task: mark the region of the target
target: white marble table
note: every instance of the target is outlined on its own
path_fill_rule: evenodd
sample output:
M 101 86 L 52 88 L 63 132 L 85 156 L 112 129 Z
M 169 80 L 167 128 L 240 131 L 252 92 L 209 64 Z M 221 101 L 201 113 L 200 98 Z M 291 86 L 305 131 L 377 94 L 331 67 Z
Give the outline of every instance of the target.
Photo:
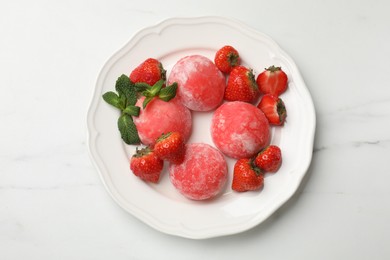
M 243 1 L 102 1 L 32 1 L 1 1 L 0 6 L 0 68 L 1 74 L 0 123 L 0 259 L 246 259 L 390 259 L 390 218 L 389 188 L 390 178 L 390 33 L 390 5 L 385 1 Z M 139 30 L 170 17 L 216 15 L 234 18 L 272 37 L 297 63 L 314 101 L 317 119 L 316 137 L 312 163 L 298 192 L 281 208 L 267 220 L 249 231 L 235 235 L 204 240 L 192 240 L 164 234 L 149 227 L 117 206 L 108 194 L 89 158 L 87 146 L 86 115 L 98 73 L 106 60 Z

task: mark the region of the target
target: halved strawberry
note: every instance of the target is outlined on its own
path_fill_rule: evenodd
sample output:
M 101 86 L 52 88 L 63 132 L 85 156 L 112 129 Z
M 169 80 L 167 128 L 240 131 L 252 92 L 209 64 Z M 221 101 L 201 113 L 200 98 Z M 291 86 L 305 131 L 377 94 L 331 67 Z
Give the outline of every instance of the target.
M 230 73 L 233 67 L 240 65 L 241 61 L 238 51 L 234 48 L 232 46 L 226 45 L 217 51 L 215 56 L 214 61 L 215 64 L 221 72 L 228 74 Z
M 282 157 L 281 150 L 278 146 L 274 145 L 269 145 L 261 151 L 260 151 L 256 157 L 255 156 L 254 164 L 262 170 L 266 172 L 276 172 L 280 167 L 282 163 Z
M 137 149 L 135 154 L 132 157 L 130 161 L 130 169 L 135 175 L 143 180 L 148 182 L 157 183 L 159 179 L 161 172 L 163 168 L 163 160 L 158 157 L 151 148 L 146 147 L 139 150 Z
M 256 82 L 258 86 L 261 93 L 266 94 L 271 94 L 275 96 L 279 96 L 281 94 L 287 89 L 287 84 L 288 78 L 286 74 L 281 68 L 282 67 L 276 67 L 272 65 L 264 71 L 258 75 Z
M 262 96 L 261 100 L 257 107 L 264 113 L 270 124 L 275 125 L 283 125 L 287 116 L 287 113 L 285 105 L 282 99 L 278 97 L 268 94 Z
M 243 66 L 237 66 L 232 69 L 229 76 L 224 96 L 225 100 L 230 101 L 241 101 L 251 103 L 255 102 L 258 98 L 260 94 L 257 84 L 256 84 L 254 75 L 251 69 Z
M 162 134 L 157 140 L 155 144 L 154 149 L 155 152 L 158 157 L 164 160 L 166 160 L 174 164 L 179 164 L 184 161 L 185 151 L 185 144 L 184 140 L 182 136 L 179 132 L 170 132 L 166 134 Z
M 257 190 L 261 189 L 264 183 L 264 178 L 259 168 L 254 165 L 253 159 L 248 158 L 240 159 L 235 163 L 233 173 L 232 189 L 239 192 Z
M 152 86 L 157 82 L 160 80 L 166 80 L 166 71 L 163 66 L 161 62 L 156 59 L 152 58 L 148 58 L 134 69 L 131 73 L 129 77 L 132 82 L 135 83 L 146 83 L 151 86 Z

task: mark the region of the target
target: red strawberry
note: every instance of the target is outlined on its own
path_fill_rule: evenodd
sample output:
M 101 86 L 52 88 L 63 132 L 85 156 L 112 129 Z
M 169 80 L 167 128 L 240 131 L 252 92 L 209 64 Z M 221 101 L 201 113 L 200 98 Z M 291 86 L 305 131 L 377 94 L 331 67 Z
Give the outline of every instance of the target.
M 158 81 L 161 79 L 166 80 L 166 70 L 164 69 L 162 64 L 157 60 L 153 58 L 148 58 L 132 71 L 129 78 L 134 83 L 136 83 L 141 82 L 146 83 L 152 86 Z
M 282 67 L 276 67 L 272 65 L 264 71 L 258 75 L 257 79 L 256 81 L 260 91 L 264 94 L 271 94 L 275 96 L 279 96 L 282 93 L 287 89 L 287 83 L 288 79 L 286 73 L 280 68 Z
M 156 156 L 152 149 L 146 147 L 139 150 L 137 149 L 136 153 L 132 157 L 130 161 L 130 168 L 134 174 L 143 180 L 148 182 L 157 183 L 159 179 L 161 172 L 163 168 L 163 160 Z
M 253 163 L 253 159 L 246 158 L 242 159 L 239 159 L 235 164 L 234 168 L 232 185 L 232 189 L 239 192 L 254 190 L 258 190 L 263 187 L 264 182 L 264 178 L 259 168 L 256 167 Z
M 235 66 L 232 70 L 229 76 L 228 82 L 226 87 L 224 96 L 225 100 L 232 101 L 242 101 L 252 103 L 256 101 L 260 94 L 252 70 L 249 69 L 243 66 Z
M 215 65 L 216 65 L 221 72 L 228 74 L 230 73 L 233 67 L 240 65 L 241 59 L 240 59 L 238 51 L 231 46 L 227 45 L 217 51 L 214 60 Z
M 278 146 L 274 145 L 269 145 L 261 151 L 258 154 L 255 159 L 254 164 L 262 170 L 266 172 L 276 172 L 280 167 L 282 163 L 282 157 L 281 150 Z
M 154 147 L 155 154 L 160 158 L 164 160 L 166 160 L 174 164 L 179 164 L 184 161 L 185 149 L 185 144 L 184 140 L 182 136 L 179 132 L 170 132 L 166 134 L 162 134 L 157 140 Z
M 257 107 L 264 113 L 270 124 L 275 125 L 283 125 L 287 116 L 287 113 L 284 102 L 281 98 L 269 94 L 265 94 L 262 98 L 260 102 Z

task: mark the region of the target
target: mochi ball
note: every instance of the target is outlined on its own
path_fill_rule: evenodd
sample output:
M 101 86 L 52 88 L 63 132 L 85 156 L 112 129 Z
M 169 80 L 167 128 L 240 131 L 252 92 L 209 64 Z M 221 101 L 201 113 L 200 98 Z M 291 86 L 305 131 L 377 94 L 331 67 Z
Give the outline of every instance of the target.
M 173 66 L 168 79 L 169 85 L 176 81 L 178 84 L 177 95 L 184 105 L 190 109 L 196 111 L 209 111 L 216 108 L 222 102 L 226 85 L 226 79 L 224 75 L 209 58 L 200 55 L 190 55 L 192 56 L 187 56 L 181 59 Z
M 190 110 L 184 106 L 181 102 L 174 98 L 167 102 L 164 101 L 158 98 L 154 98 L 143 110 L 142 104 L 145 97 L 142 97 L 137 101 L 136 106 L 142 107 L 138 117 L 133 117 L 134 122 L 138 131 L 138 134 L 142 143 L 146 145 L 153 145 L 157 138 L 161 136 L 161 134 L 175 131 L 180 133 L 186 142 L 188 140 L 191 134 L 192 126 L 192 116 Z
M 170 180 L 174 187 L 183 195 L 189 199 L 196 200 L 204 200 L 212 198 L 219 194 L 224 187 L 227 180 L 227 163 L 222 153 L 215 148 L 205 143 L 192 143 L 186 145 L 185 160 L 180 164 L 170 164 L 169 169 L 169 174 Z
M 263 112 L 255 106 L 245 102 L 235 101 L 225 103 L 216 110 L 212 118 L 211 127 L 211 136 L 214 143 L 221 152 L 230 157 L 238 159 L 243 158 L 248 158 L 253 156 L 263 148 L 270 142 L 270 130 L 269 123 Z

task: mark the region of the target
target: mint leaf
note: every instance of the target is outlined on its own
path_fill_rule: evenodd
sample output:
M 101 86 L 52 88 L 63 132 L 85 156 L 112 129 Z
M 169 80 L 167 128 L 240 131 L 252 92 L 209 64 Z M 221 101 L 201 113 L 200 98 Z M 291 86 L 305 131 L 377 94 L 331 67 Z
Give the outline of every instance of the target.
M 161 89 L 161 90 L 158 96 L 160 99 L 167 102 L 176 96 L 176 93 L 178 85 L 175 81 L 172 85 L 168 86 L 165 88 Z
M 135 104 L 137 100 L 137 95 L 135 90 L 134 83 L 131 82 L 128 76 L 127 76 L 123 74 L 117 79 L 115 86 L 115 88 L 118 93 L 120 97 L 122 96 L 126 98 L 126 102 L 125 106 L 131 105 L 135 105 Z
M 153 96 L 149 96 L 145 97 L 145 98 L 143 102 L 143 109 L 145 109 L 147 105 L 150 101 L 153 101 L 151 100 L 155 97 Z
M 157 96 L 160 92 L 160 91 L 162 88 L 164 84 L 164 80 L 160 80 L 158 81 L 152 86 L 150 90 L 149 90 L 152 96 Z
M 140 107 L 131 105 L 127 106 L 123 111 L 123 113 L 124 113 L 131 116 L 137 116 L 138 118 L 140 111 Z
M 123 74 L 117 80 L 115 85 L 115 89 L 117 93 L 110 91 L 102 95 L 103 99 L 108 103 L 113 106 L 117 108 L 122 112 L 117 122 L 118 127 L 121 137 L 126 144 L 140 144 L 140 139 L 136 127 L 133 121 L 132 116 L 139 116 L 140 111 L 140 107 L 136 106 L 135 105 L 137 101 L 137 93 L 135 89 L 134 84 L 130 81 L 129 77 Z
M 148 97 L 153 97 L 158 96 L 158 95 L 164 84 L 164 82 L 165 81 L 161 80 L 157 82 L 152 86 L 147 87 L 142 93 L 143 96 Z
M 152 88 L 151 87 L 149 84 L 142 82 L 137 82 L 139 83 L 135 83 L 134 86 L 136 92 L 142 92 L 148 89 L 148 88 Z
M 135 125 L 131 117 L 132 116 L 130 116 L 126 114 L 123 114 L 119 117 L 118 122 L 118 128 L 120 132 L 121 136 L 121 137 L 126 144 L 136 144 L 140 143 L 140 139 Z
M 109 104 L 119 109 L 123 109 L 123 102 L 117 94 L 111 91 L 107 92 L 102 96 L 105 101 Z

